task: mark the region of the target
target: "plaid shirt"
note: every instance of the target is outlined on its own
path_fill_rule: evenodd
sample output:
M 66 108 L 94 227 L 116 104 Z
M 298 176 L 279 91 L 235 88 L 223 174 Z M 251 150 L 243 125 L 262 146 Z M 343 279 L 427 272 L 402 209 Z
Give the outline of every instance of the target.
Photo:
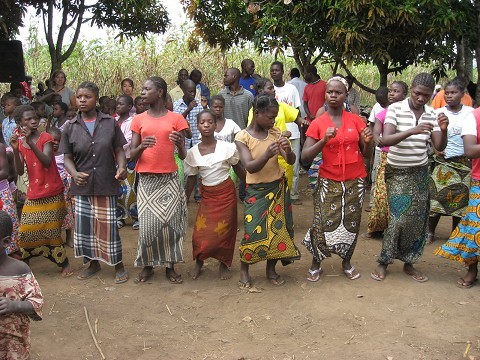
M 201 135 L 197 127 L 197 116 L 203 109 L 200 99 L 196 99 L 198 104 L 195 108 L 193 108 L 187 116 L 186 119 L 190 127 L 192 134 L 192 139 L 185 139 L 185 146 L 187 150 L 191 148 L 200 142 Z M 183 97 L 174 103 L 173 107 L 173 111 L 176 113 L 183 114 L 188 107 L 188 105 L 184 102 Z

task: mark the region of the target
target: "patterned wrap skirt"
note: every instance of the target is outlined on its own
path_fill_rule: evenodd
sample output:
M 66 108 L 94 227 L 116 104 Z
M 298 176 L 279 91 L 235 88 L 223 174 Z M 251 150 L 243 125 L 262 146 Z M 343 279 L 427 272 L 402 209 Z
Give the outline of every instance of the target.
M 62 179 L 64 186 L 64 196 L 66 208 L 66 214 L 64 218 L 61 230 L 68 230 L 73 228 L 74 226 L 74 208 L 73 199 L 71 195 L 70 194 L 70 187 L 72 179 L 68 172 L 66 177 Z
M 74 238 L 75 258 L 83 257 L 85 262 L 92 260 L 98 260 L 112 266 L 119 264 L 122 260 L 122 246 L 121 241 L 116 223 L 116 196 L 75 196 L 75 227 Z
M 321 261 L 333 253 L 338 255 L 345 260 L 349 260 L 352 256 L 356 245 L 361 219 L 365 188 L 365 179 L 357 179 L 342 182 L 318 177 L 317 184 L 313 195 L 314 207 L 314 217 L 312 226 L 305 237 L 302 243 L 317 261 Z
M 174 263 L 183 262 L 183 242 L 185 237 L 187 224 L 187 209 L 185 191 L 181 185 L 178 172 L 163 174 L 139 174 L 139 183 L 137 195 L 139 214 L 140 233 L 137 250 L 137 256 L 134 263 L 135 267 L 154 266 L 162 266 L 171 267 Z
M 430 197 L 430 216 L 441 215 L 445 215 L 458 217 L 462 217 L 465 213 L 469 200 L 468 196 L 470 183 L 471 163 L 469 159 L 465 157 L 457 157 L 450 159 L 445 159 L 434 155 L 432 158 L 431 173 L 429 183 Z
M 27 260 L 33 257 L 40 256 L 46 257 L 59 266 L 64 267 L 68 262 L 61 235 L 61 228 L 66 211 L 64 195 L 63 192 L 53 196 L 40 199 L 26 199 L 23 207 L 19 231 L 19 246 L 23 254 L 22 259 Z
M 138 219 L 137 198 L 135 190 L 136 174 L 135 170 L 136 161 L 129 161 L 127 165 L 127 179 L 120 181 L 120 188 L 119 195 L 117 199 L 117 220 L 123 220 L 127 224 L 131 224 Z
M 471 183 L 468 206 L 466 208 L 466 213 L 452 233 L 448 241 L 434 252 L 435 254 L 451 260 L 462 262 L 468 265 L 476 263 L 480 260 L 480 180 L 471 179 Z
M 285 265 L 300 257 L 300 253 L 294 242 L 294 235 L 292 209 L 289 191 L 286 178 L 284 178 L 268 183 L 248 184 L 246 188 L 246 195 L 244 203 L 244 227 L 245 233 L 239 248 L 241 261 L 250 264 L 265 260 L 272 260 L 279 259 Z
M 428 186 L 429 176 L 428 165 L 422 166 L 403 168 L 396 168 L 387 164 L 385 173 L 385 177 L 390 214 L 388 226 L 384 234 L 382 249 L 379 257 L 377 261 L 381 264 L 390 264 L 396 259 L 400 260 L 405 263 L 415 263 L 421 257 L 425 245 L 428 225 L 429 203 L 429 193 Z
M 229 176 L 225 181 L 215 186 L 201 186 L 201 192 L 202 200 L 200 203 L 194 227 L 192 239 L 193 243 L 193 259 L 203 260 L 211 257 L 218 260 L 229 267 L 231 266 L 234 252 L 237 232 L 237 202 L 235 185 Z
M 387 152 L 381 152 L 379 164 L 377 170 L 377 175 L 375 180 L 373 205 L 368 217 L 368 232 L 379 232 L 383 231 L 387 228 L 389 215 L 387 193 L 385 179 L 385 170 L 387 163 Z
M 8 180 L 4 180 L 7 181 L 7 185 L 3 191 L 0 191 L 0 209 L 6 212 L 10 217 L 12 221 L 12 232 L 9 245 L 7 246 L 6 251 L 7 254 L 11 254 L 15 253 L 18 249 L 19 233 L 19 221 L 18 216 L 17 207 L 10 189 L 8 186 Z

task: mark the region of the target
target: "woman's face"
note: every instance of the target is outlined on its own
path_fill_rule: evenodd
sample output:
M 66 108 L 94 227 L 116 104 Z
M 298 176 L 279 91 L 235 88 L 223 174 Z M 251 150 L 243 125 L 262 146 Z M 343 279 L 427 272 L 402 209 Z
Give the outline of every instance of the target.
M 343 107 L 346 99 L 347 94 L 347 90 L 343 84 L 339 81 L 334 80 L 329 82 L 326 88 L 326 92 L 325 99 L 329 107 L 336 108 Z
M 445 87 L 444 92 L 444 96 L 446 103 L 450 106 L 454 106 L 459 105 L 464 94 L 456 85 L 450 85 Z
M 416 86 L 411 88 L 411 106 L 414 110 L 418 110 L 422 108 L 426 104 L 430 101 L 431 98 L 433 93 L 433 89 L 431 89 L 423 85 L 418 85 Z
M 124 81 L 122 84 L 122 90 L 123 94 L 131 96 L 133 95 L 133 90 L 134 88 L 132 84 L 128 81 Z
M 388 98 L 389 104 L 392 104 L 396 102 L 401 101 L 405 99 L 406 95 L 403 88 L 400 84 L 396 83 L 392 83 L 389 88 L 388 93 Z
M 269 82 L 266 82 L 264 87 L 263 88 L 260 93 L 263 94 L 274 96 L 275 96 L 275 91 L 274 86 L 272 82 L 268 81 Z
M 162 95 L 162 90 L 158 89 L 155 85 L 151 80 L 146 80 L 142 89 L 141 96 L 144 103 L 150 105 L 156 103 L 160 99 L 163 94 Z
M 39 120 L 38 116 L 35 111 L 31 110 L 24 112 L 20 123 L 21 126 L 29 129 L 32 131 L 37 130 L 38 126 Z
M 55 79 L 54 77 L 55 84 L 59 86 L 63 86 L 65 83 L 65 81 L 66 79 L 64 74 L 60 72 L 61 73 L 56 74 Z
M 76 97 L 78 109 L 82 112 L 88 112 L 94 110 L 96 106 L 97 100 L 96 94 L 92 91 L 88 89 L 85 88 L 81 88 L 77 90 Z
M 217 117 L 221 117 L 223 116 L 224 108 L 223 102 L 219 100 L 213 100 L 211 104 L 211 109 L 215 114 Z

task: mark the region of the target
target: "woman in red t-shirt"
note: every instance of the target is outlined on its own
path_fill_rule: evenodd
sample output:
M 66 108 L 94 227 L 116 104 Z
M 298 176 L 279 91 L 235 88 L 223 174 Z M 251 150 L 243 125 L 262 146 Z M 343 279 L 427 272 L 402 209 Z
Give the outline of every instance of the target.
M 345 275 L 352 280 L 359 278 L 360 274 L 350 263 L 356 243 L 360 225 L 364 191 L 364 180 L 367 175 L 362 157 L 369 157 L 371 152 L 372 133 L 359 116 L 345 111 L 344 104 L 347 94 L 348 84 L 342 77 L 334 77 L 327 81 L 326 92 L 326 102 L 328 109 L 325 113 L 312 122 L 306 134 L 307 138 L 302 153 L 302 161 L 306 163 L 311 162 L 317 154 L 322 153 L 323 162 L 319 169 L 319 175 L 314 194 L 314 214 L 313 225 L 302 242 L 313 255 L 312 263 L 307 279 L 313 282 L 318 281 L 322 270 L 320 266 L 322 260 L 334 253 L 340 256 L 343 260 L 342 264 Z
M 19 233 L 19 243 L 23 256 L 23 260 L 28 261 L 31 257 L 44 256 L 62 268 L 62 276 L 67 277 L 73 274 L 66 254 L 61 235 L 61 229 L 66 210 L 63 192 L 64 186 L 57 169 L 52 146 L 53 139 L 51 135 L 46 132 L 37 132 L 39 120 L 33 107 L 28 105 L 18 106 L 14 113 L 15 120 L 20 126 L 18 131 L 11 136 L 10 143 L 13 150 L 15 167 L 19 176 L 23 175 L 25 163 L 27 169 L 29 181 L 25 204 L 22 211 Z

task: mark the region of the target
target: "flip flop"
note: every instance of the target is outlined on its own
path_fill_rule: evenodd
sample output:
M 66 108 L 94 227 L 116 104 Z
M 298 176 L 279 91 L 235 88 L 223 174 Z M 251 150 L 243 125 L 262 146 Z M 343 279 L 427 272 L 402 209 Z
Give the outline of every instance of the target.
M 115 284 L 122 284 L 127 282 L 128 280 L 128 273 L 129 272 L 125 271 L 124 272 L 120 274 L 116 274 L 115 281 L 114 279 Z
M 250 279 L 245 282 L 244 282 L 240 280 L 238 281 L 238 285 L 240 289 L 248 289 L 252 288 L 252 286 L 251 279 L 249 278 Z
M 64 271 L 62 269 L 61 275 L 63 278 L 67 278 L 72 276 L 74 273 L 74 271 L 70 269 L 70 271 L 66 273 L 62 272 Z
M 147 274 L 142 276 L 143 271 L 139 273 L 137 277 L 134 279 L 134 283 L 136 284 L 143 283 L 147 282 L 154 274 L 154 270 L 152 268 L 152 270 L 147 273 Z
M 384 277 L 381 277 L 379 273 L 376 271 L 375 271 L 370 274 L 370 276 L 371 278 L 377 281 L 382 281 L 385 279 L 385 275 Z
M 457 282 L 456 286 L 460 288 L 467 289 L 471 288 L 476 282 L 478 280 L 476 279 L 472 281 L 466 281 L 462 278 L 460 278 Z
M 80 273 L 77 277 L 78 280 L 84 280 L 88 279 L 92 277 L 102 269 L 100 268 L 93 270 L 92 270 L 89 268 Z
M 166 276 L 168 280 L 171 284 L 181 284 L 183 283 L 183 279 L 182 279 L 181 275 L 177 274 L 178 275 L 170 274 L 166 274 Z
M 422 283 L 427 281 L 430 279 L 425 275 L 417 271 L 415 271 L 412 273 L 411 273 L 404 271 L 407 275 L 411 276 L 412 279 L 418 282 Z
M 315 282 L 319 281 L 320 277 L 320 276 L 323 272 L 323 270 L 320 266 L 320 268 L 315 270 L 309 269 L 308 271 L 307 280 L 311 282 Z
M 285 284 L 286 282 L 279 274 L 277 277 L 273 278 L 268 278 L 268 279 L 272 285 L 277 286 L 281 286 Z
M 360 278 L 361 275 L 358 271 L 356 275 L 353 274 L 356 269 L 353 265 L 349 270 L 343 270 L 343 271 L 347 278 L 351 280 L 355 280 L 359 278 Z

